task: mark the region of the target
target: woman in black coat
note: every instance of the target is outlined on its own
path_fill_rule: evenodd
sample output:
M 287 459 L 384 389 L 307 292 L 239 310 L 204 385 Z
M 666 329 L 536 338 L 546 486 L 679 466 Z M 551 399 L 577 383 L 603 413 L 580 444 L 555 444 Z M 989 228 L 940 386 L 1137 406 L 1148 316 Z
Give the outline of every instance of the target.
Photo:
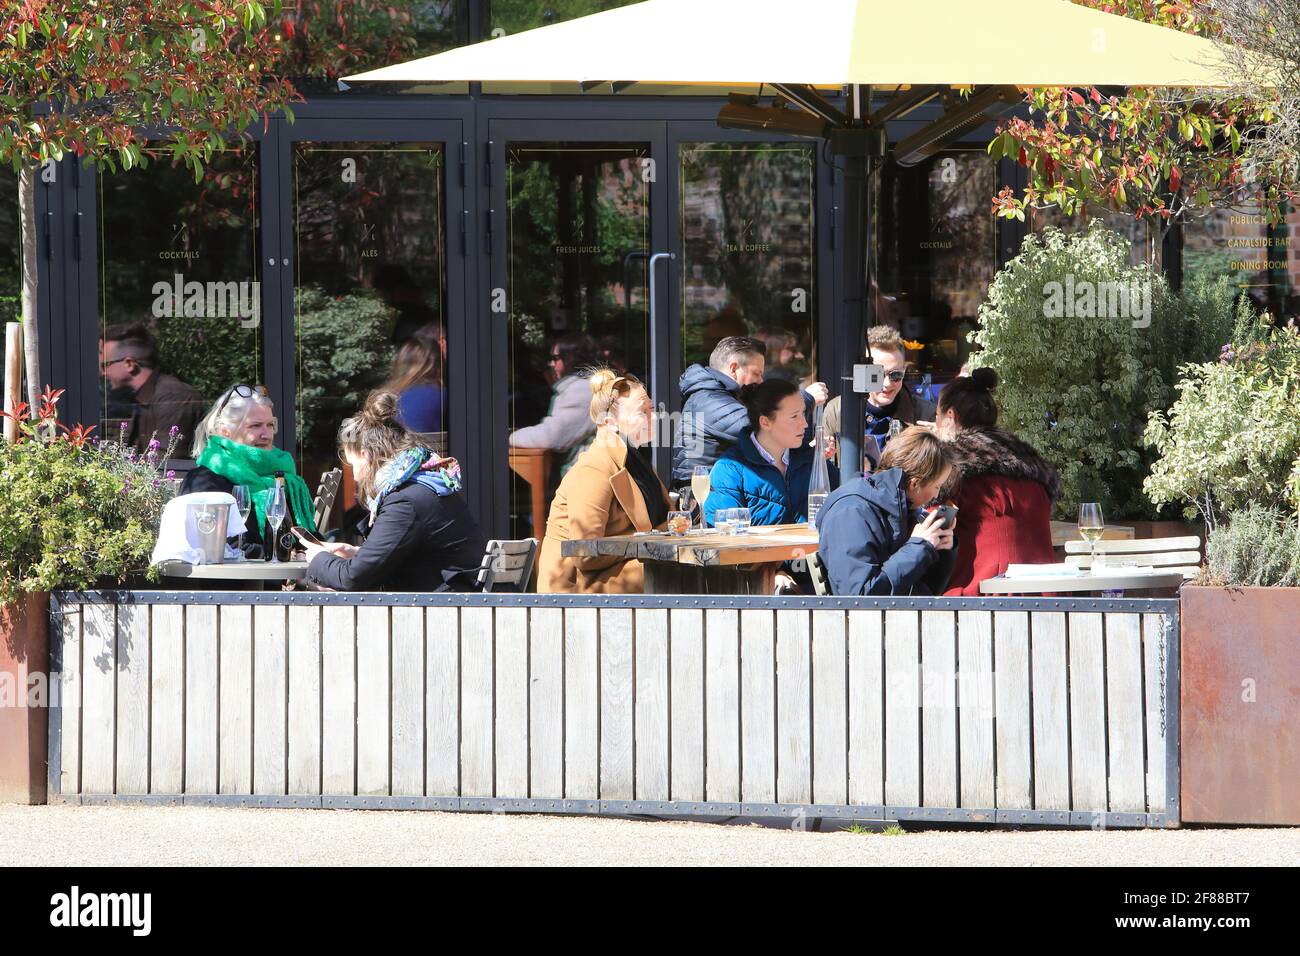
M 352 468 L 359 490 L 369 506 L 369 518 L 361 523 L 365 539 L 359 547 L 338 543 L 320 545 L 306 542 L 309 580 L 339 591 L 379 590 L 428 592 L 472 590 L 487 545 L 460 492 L 459 468 L 454 459 L 438 459 L 396 420 L 397 395 L 382 390 L 371 395 L 359 415 L 345 420 L 339 431 L 340 451 Z

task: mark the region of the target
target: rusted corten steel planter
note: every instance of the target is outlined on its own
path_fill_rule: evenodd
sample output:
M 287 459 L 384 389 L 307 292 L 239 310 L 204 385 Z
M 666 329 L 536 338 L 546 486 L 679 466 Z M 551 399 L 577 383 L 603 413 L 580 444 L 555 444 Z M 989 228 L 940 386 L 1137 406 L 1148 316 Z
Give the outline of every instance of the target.
M 48 696 L 51 690 L 48 653 L 49 597 L 47 593 L 26 594 L 21 602 L 0 606 L 0 803 L 44 804 L 47 794 L 47 770 Z
M 1186 586 L 1182 589 L 1181 692 L 1182 813 L 1184 822 L 1300 825 L 1300 588 L 1221 588 Z

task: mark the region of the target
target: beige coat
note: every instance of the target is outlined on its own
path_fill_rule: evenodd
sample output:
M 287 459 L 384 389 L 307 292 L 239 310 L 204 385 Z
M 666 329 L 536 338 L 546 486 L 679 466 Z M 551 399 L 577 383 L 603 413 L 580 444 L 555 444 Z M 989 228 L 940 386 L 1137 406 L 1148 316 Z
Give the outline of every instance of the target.
M 644 500 L 632 475 L 625 469 L 627 446 L 618 434 L 602 426 L 591 446 L 582 453 L 562 481 L 551 505 L 539 556 L 538 593 L 643 593 L 645 575 L 640 561 L 610 556 L 567 558 L 561 555 L 561 541 L 598 538 L 652 530 Z M 667 491 L 659 485 L 667 505 Z

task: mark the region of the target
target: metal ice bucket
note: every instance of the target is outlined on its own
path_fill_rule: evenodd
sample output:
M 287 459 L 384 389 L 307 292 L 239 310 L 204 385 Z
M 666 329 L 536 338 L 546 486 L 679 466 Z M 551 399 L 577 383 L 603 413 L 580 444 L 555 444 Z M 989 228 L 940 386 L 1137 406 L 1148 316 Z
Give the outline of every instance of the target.
M 187 505 L 188 518 L 192 520 L 198 534 L 197 546 L 203 551 L 203 564 L 215 564 L 224 563 L 229 512 L 229 506 L 225 504 L 212 504 L 192 503 Z

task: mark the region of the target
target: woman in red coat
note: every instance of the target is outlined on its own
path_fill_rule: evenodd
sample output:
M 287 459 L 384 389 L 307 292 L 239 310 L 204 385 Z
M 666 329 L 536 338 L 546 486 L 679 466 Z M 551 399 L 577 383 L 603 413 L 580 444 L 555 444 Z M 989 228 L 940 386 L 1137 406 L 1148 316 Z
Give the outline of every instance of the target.
M 1002 574 L 1010 564 L 1054 562 L 1049 515 L 1060 484 L 1057 470 L 1029 445 L 1008 432 L 996 427 L 998 411 L 992 393 L 997 383 L 997 374 L 990 368 L 976 368 L 969 377 L 958 378 L 944 388 L 937 405 L 936 430 L 946 441 L 960 475 L 956 532 L 957 552 L 946 596 L 979 596 L 979 582 Z

